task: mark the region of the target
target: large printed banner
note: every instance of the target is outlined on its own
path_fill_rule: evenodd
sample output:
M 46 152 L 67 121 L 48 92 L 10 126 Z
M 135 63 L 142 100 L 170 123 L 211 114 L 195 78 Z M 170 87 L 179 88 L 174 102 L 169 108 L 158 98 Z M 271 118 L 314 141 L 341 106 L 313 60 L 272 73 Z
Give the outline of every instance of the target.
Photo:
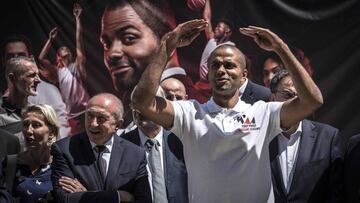
M 360 108 L 357 100 L 360 93 L 360 84 L 359 80 L 360 72 L 360 16 L 358 12 L 360 8 L 359 1 L 353 0 L 342 1 L 328 0 L 313 1 L 309 0 L 288 1 L 282 0 L 265 1 L 211 0 L 211 6 L 213 27 L 219 19 L 226 19 L 232 22 L 234 28 L 232 32 L 231 41 L 246 54 L 250 61 L 249 76 L 252 81 L 263 85 L 263 65 L 265 58 L 265 52 L 256 46 L 254 42 L 239 32 L 238 28 L 250 25 L 255 25 L 267 28 L 278 34 L 282 38 L 295 50 L 301 50 L 300 55 L 312 69 L 312 76 L 322 91 L 325 103 L 311 118 L 331 125 L 340 129 L 345 137 L 349 137 L 360 132 Z M 112 2 L 99 0 L 72 1 L 68 0 L 13 0 L 2 3 L 0 14 L 1 18 L 1 27 L 0 40 L 3 41 L 9 37 L 18 34 L 26 36 L 31 44 L 30 51 L 36 60 L 46 59 L 49 66 L 41 62 L 41 74 L 48 82 L 58 85 L 58 77 L 50 67 L 54 67 L 60 62 L 56 54 L 72 54 L 72 60 L 76 59 L 84 63 L 85 74 L 84 78 L 89 94 L 93 95 L 102 92 L 111 92 L 126 100 L 129 96 L 118 92 L 130 92 L 140 77 L 144 67 L 141 65 L 147 63 L 158 39 L 149 31 L 136 24 L 126 25 L 137 27 L 126 33 L 102 32 L 102 26 L 115 27 L 132 13 L 126 13 L 108 12 L 108 15 L 114 15 L 116 20 L 110 21 L 108 16 L 103 16 L 105 6 Z M 189 20 L 203 17 L 204 0 L 152 0 L 162 5 L 164 15 L 144 9 L 140 15 L 148 23 L 167 23 L 171 26 Z M 206 36 L 202 34 L 189 46 L 178 50 L 178 62 L 174 62 L 174 66 L 182 66 L 194 84 L 199 80 L 199 66 L 201 55 L 207 42 Z M 129 48 L 124 56 L 129 58 L 127 64 L 122 61 L 107 60 L 107 52 L 112 48 L 109 41 L 113 34 L 123 38 L 127 43 L 119 45 Z M 133 65 L 140 68 L 124 72 L 122 81 L 112 80 L 112 76 L 116 72 L 107 67 Z M 6 89 L 3 66 L 1 72 L 1 90 Z M 136 46 L 129 46 L 137 40 L 145 40 Z M 156 33 L 160 35 L 167 30 L 158 29 Z M 119 57 L 125 54 L 119 51 Z M 113 86 L 121 86 L 120 90 Z M 79 54 L 80 47 L 83 55 Z M 2 58 L 4 52 L 2 47 Z M 81 55 L 82 59 L 76 57 Z

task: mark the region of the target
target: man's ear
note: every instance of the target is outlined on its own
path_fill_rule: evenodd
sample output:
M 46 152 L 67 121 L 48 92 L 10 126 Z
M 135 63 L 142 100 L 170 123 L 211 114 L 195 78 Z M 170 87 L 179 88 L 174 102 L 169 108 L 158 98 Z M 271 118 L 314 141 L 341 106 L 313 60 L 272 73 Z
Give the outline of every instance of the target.
M 245 69 L 243 69 L 243 77 L 246 77 L 246 79 L 248 75 L 248 71 L 245 67 Z
M 9 82 L 10 80 L 13 84 L 16 78 L 14 73 L 9 73 L 7 77 L 9 78 Z
M 226 37 L 230 37 L 232 35 L 232 31 L 229 29 L 228 29 L 225 31 Z
M 120 129 L 122 126 L 124 122 L 124 119 L 119 119 L 116 124 L 116 129 Z

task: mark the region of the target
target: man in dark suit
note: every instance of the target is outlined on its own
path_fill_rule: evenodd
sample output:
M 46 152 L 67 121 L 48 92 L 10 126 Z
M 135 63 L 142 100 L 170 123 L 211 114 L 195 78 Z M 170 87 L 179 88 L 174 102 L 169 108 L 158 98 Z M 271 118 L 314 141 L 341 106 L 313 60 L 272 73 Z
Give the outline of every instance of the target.
M 113 95 L 105 93 L 95 96 L 89 100 L 86 110 L 86 116 L 85 125 L 86 133 L 68 137 L 59 141 L 52 145 L 52 153 L 53 157 L 52 170 L 52 180 L 56 198 L 60 202 L 114 202 L 114 203 L 131 201 L 140 202 L 151 202 L 151 196 L 146 167 L 145 151 L 137 146 L 115 135 L 116 130 L 122 125 L 123 107 L 121 101 Z
M 257 84 L 248 79 L 247 78 L 247 83 L 244 84 L 245 88 L 241 95 L 241 100 L 252 105 L 256 102 L 260 100 L 267 102 L 271 99 L 270 98 L 271 93 L 269 89 L 263 86 Z M 242 88 L 243 87 L 240 87 L 240 93 Z
M 360 172 L 359 174 L 360 168 L 360 134 L 351 137 L 348 143 L 347 151 L 345 157 L 345 188 L 346 202 L 351 203 L 356 202 L 360 202 Z
M 160 203 L 166 202 L 173 203 L 184 203 L 188 202 L 187 173 L 184 159 L 182 143 L 176 135 L 162 128 L 161 126 L 149 121 L 138 112 L 133 109 L 133 118 L 137 128 L 127 133 L 122 135 L 123 138 L 145 149 L 148 159 L 149 183 L 150 181 L 153 197 L 153 202 Z M 154 176 L 156 176 L 152 169 L 151 151 L 155 148 L 149 149 L 147 143 L 149 139 L 155 140 L 159 143 L 158 148 L 163 153 L 160 153 L 161 159 L 159 169 L 164 176 L 161 180 L 166 191 L 161 192 L 165 194 L 157 194 L 158 192 L 157 185 L 154 185 Z M 157 95 L 165 98 L 165 93 L 162 88 L 159 88 Z M 163 200 L 157 197 L 157 195 L 163 196 Z M 186 92 L 183 92 L 179 95 L 186 95 Z
M 331 126 L 311 121 L 305 119 L 277 136 L 270 144 L 270 156 L 273 186 L 274 188 L 275 202 L 312 202 L 316 203 L 323 202 L 342 202 L 343 182 L 343 161 L 344 149 L 342 140 L 338 130 Z M 286 70 L 282 70 L 274 76 L 270 83 L 270 87 L 272 94 L 272 100 L 277 101 L 284 101 L 296 97 L 297 93 L 289 74 Z

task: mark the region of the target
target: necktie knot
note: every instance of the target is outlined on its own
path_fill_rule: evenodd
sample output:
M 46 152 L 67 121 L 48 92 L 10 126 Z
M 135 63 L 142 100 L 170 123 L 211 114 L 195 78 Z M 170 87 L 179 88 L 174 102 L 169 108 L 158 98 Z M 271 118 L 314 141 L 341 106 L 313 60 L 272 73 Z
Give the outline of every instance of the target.
M 145 144 L 149 152 L 150 151 L 151 151 L 154 146 L 156 147 L 154 148 L 158 149 L 159 144 L 160 145 L 158 141 L 155 139 L 148 139 Z
M 105 152 L 106 148 L 104 145 L 97 145 L 95 146 L 95 150 L 98 154 L 102 154 L 100 153 Z

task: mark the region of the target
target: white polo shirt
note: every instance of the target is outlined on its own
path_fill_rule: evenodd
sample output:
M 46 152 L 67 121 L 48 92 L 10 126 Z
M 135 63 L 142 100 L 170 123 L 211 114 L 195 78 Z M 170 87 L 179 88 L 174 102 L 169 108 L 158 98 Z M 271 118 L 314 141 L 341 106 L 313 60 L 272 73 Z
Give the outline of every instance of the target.
M 202 104 L 194 100 L 186 101 L 176 101 L 172 102 L 175 112 L 173 128 L 170 130 L 181 139 L 184 147 L 184 155 L 188 173 L 189 201 L 194 203 L 205 202 L 209 203 L 214 202 L 230 203 L 237 202 L 253 202 L 255 203 L 274 202 L 272 187 L 268 145 L 273 138 L 282 131 L 280 127 L 280 110 L 283 104 L 279 102 L 273 102 L 267 103 L 260 101 L 251 106 L 240 100 L 233 109 L 224 109 L 217 105 L 212 98 L 206 103 Z

